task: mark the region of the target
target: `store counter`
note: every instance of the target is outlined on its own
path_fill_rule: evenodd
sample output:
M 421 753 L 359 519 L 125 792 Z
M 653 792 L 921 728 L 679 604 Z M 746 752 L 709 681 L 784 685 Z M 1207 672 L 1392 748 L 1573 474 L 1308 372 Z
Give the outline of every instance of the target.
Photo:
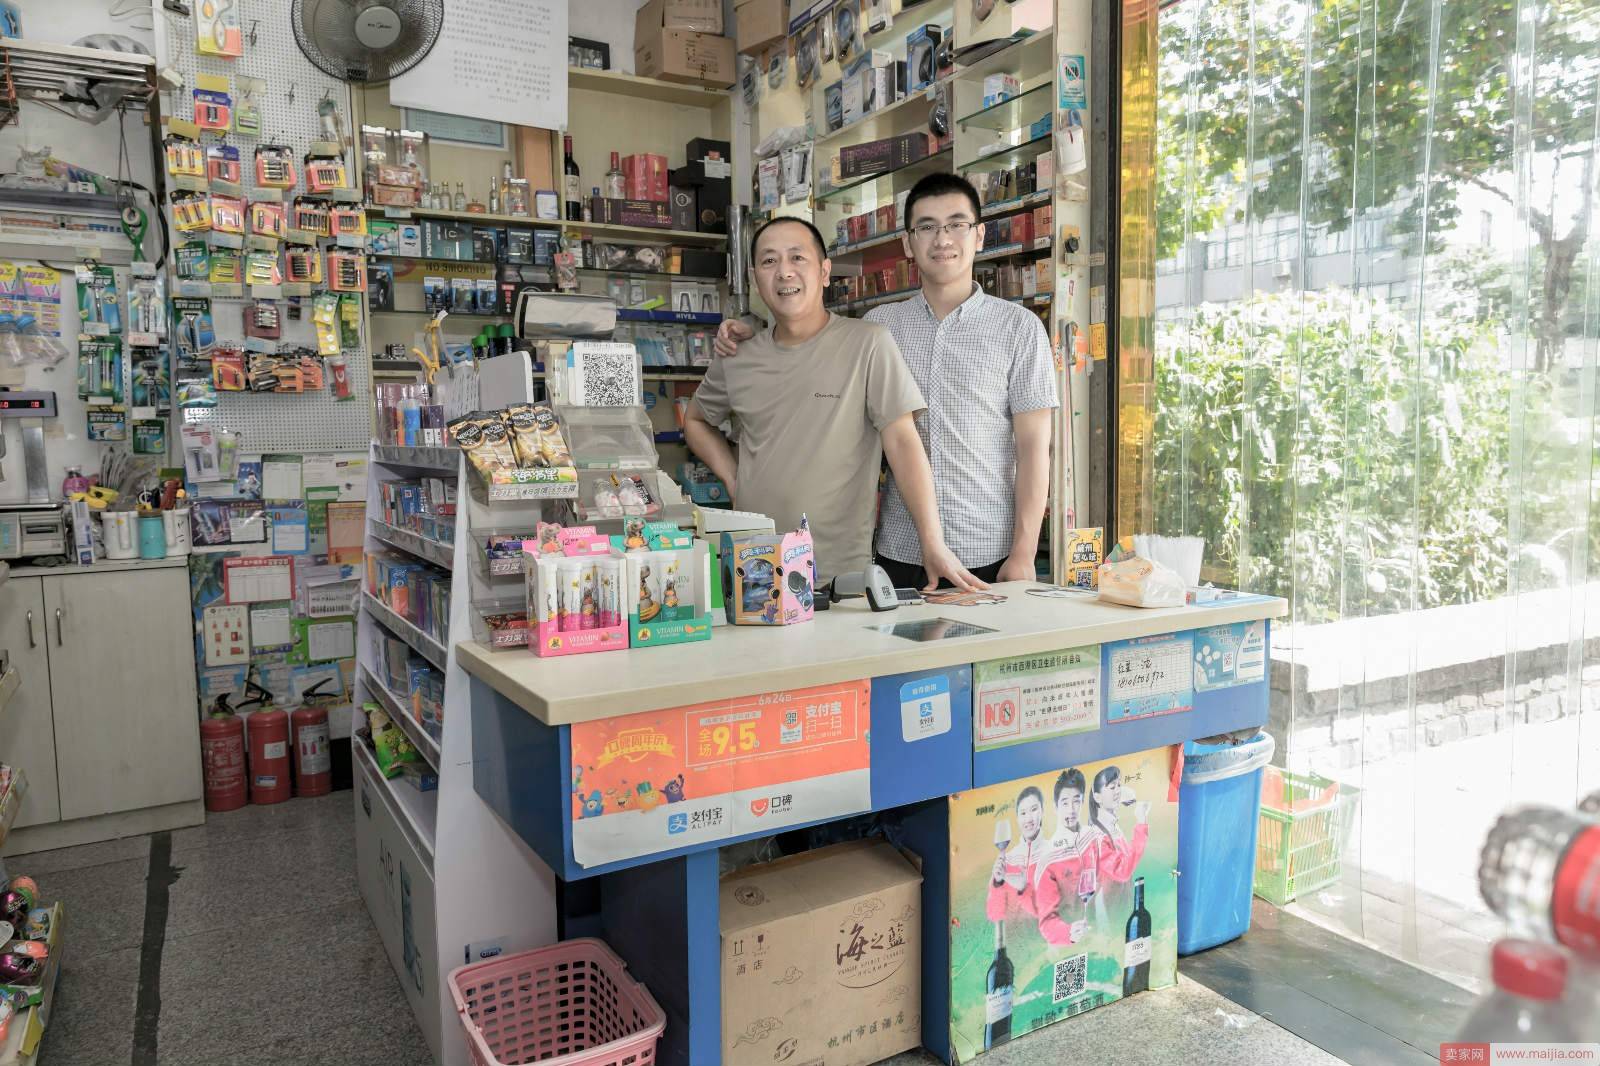
M 621 953 L 670 1014 L 662 1061 L 711 1066 L 721 1061 L 718 907 L 719 848 L 741 841 L 870 812 L 888 812 L 924 863 L 923 986 L 931 989 L 947 971 L 948 822 L 945 796 L 1266 723 L 1271 620 L 1287 610 L 1280 598 L 1234 595 L 1200 606 L 1145 611 L 1103 603 L 1087 594 L 1036 595 L 1030 582 L 997 585 L 1007 602 L 980 606 L 919 605 L 874 614 L 861 599 L 837 604 L 808 623 L 787 627 L 720 627 L 708 643 L 546 659 L 469 642 L 456 646 L 457 661 L 472 678 L 474 785 L 481 797 L 574 891 L 568 893 L 563 935 L 601 935 Z M 924 995 L 922 1026 L 924 1045 L 950 1060 L 948 1004 Z

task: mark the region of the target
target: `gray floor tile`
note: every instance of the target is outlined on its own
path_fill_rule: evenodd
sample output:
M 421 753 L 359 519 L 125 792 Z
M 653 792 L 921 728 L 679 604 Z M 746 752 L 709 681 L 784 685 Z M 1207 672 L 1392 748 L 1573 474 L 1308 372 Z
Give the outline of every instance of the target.
M 150 838 L 147 834 L 120 839 L 7 857 L 5 863 L 12 873 L 28 874 L 37 878 L 40 874 L 74 870 L 128 860 L 148 858 Z
M 1352 1063 L 1388 1064 L 1436 1061 L 1438 1045 L 1456 1030 L 1474 998 L 1473 993 L 1257 900 L 1251 931 L 1238 941 L 1180 960 L 1180 969 L 1230 999 L 1274 1021 Z
M 168 938 L 164 952 L 161 987 L 160 1062 L 165 1066 L 220 1063 L 240 1049 L 292 1041 L 320 1026 L 350 1026 L 377 1039 L 415 1022 L 365 905 L 357 897 L 316 911 L 302 907 L 280 917 L 233 923 L 221 929 Z M 281 892 L 292 899 L 295 886 L 283 885 Z
M 339 791 L 322 797 L 292 799 L 284 803 L 269 805 L 247 805 L 239 810 L 218 814 L 208 812 L 205 824 L 172 831 L 172 845 L 174 856 L 221 843 L 230 843 L 305 829 L 326 830 L 341 823 L 353 837 L 353 812 L 351 792 Z
M 325 816 L 320 823 L 260 836 L 223 840 L 174 854 L 172 863 L 179 868 L 178 881 L 171 887 L 167 932 L 169 938 L 321 908 L 357 898 L 354 831 L 350 822 Z
M 65 929 L 71 946 L 68 957 L 81 959 L 140 945 L 143 935 L 148 859 L 127 859 L 93 866 L 45 873 L 36 876 L 42 900 L 49 902 L 61 901 L 65 909 Z M 28 873 L 25 867 L 18 865 L 13 868 L 18 873 Z
M 1174 1062 L 1275 1066 L 1338 1066 L 1340 1060 L 1180 974 L 1177 987 L 1146 992 L 1030 1033 L 985 1054 L 977 1061 L 984 1066 L 1059 1066 L 1066 1063 L 1115 1063 L 1119 1066 L 1171 1066 Z M 940 1060 L 920 1049 L 887 1061 L 883 1066 L 931 1066 Z
M 92 1063 L 125 1063 L 131 1061 L 141 948 L 133 947 L 83 958 L 73 952 L 72 943 L 77 931 L 68 926 L 69 940 L 62 957 L 62 967 L 52 1005 L 51 1020 L 41 1044 L 39 1066 L 69 1066 Z
M 168 1057 L 164 1052 L 160 1058 L 161 1066 L 335 1066 L 431 1066 L 434 1060 L 419 1030 L 412 1023 L 409 1009 L 402 1007 L 405 1013 L 404 1023 L 395 1015 L 362 1017 L 345 1026 L 331 1027 L 314 1023 L 286 1034 L 281 1040 L 242 1049 L 229 1049 L 208 1053 L 201 1057 Z

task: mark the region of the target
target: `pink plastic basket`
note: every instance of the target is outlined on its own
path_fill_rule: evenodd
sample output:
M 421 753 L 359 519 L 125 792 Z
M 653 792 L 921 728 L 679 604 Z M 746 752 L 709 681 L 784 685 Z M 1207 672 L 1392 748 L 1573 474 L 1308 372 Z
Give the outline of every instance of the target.
M 600 939 L 579 938 L 458 968 L 447 979 L 475 1066 L 518 1066 L 529 1063 L 547 1063 L 553 1066 L 652 1066 L 666 1015 L 643 985 L 628 976 L 625 964 Z

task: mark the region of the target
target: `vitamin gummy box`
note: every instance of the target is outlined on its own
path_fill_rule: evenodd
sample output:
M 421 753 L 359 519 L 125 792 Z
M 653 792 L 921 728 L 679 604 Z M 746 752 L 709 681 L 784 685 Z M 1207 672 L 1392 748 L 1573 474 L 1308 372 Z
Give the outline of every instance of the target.
M 731 532 L 722 534 L 720 552 L 725 611 L 728 623 L 747 625 L 784 625 L 810 621 L 813 616 L 814 591 L 813 544 L 809 531 L 797 530 L 782 535 L 761 533 Z
M 623 611 L 622 588 L 626 573 L 623 557 L 612 549 L 607 538 L 596 533 L 593 526 L 561 529 L 557 541 L 542 552 L 537 541 L 524 541 L 524 552 L 529 558 L 526 570 L 531 650 L 540 657 L 627 649 L 628 629 Z
M 613 549 L 624 554 L 627 567 L 627 580 L 624 594 L 628 607 L 629 642 L 632 647 L 649 647 L 711 639 L 709 545 L 669 522 L 647 522 L 637 517 L 625 521 L 624 534 L 611 537 Z

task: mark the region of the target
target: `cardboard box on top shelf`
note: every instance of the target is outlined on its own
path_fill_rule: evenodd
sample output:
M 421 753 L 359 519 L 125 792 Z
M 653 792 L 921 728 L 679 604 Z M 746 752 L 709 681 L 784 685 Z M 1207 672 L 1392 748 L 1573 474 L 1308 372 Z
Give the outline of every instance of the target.
M 636 14 L 634 53 L 636 72 L 639 76 L 675 82 L 701 84 L 726 89 L 736 81 L 734 44 L 733 39 L 691 30 L 668 28 L 664 22 L 667 7 L 673 0 L 649 0 Z
M 721 0 L 663 0 L 662 25 L 669 29 L 679 29 L 720 36 L 725 30 Z
M 733 872 L 720 881 L 723 1062 L 767 1062 L 782 1058 L 831 1066 L 864 1066 L 920 1045 L 921 985 L 921 874 L 913 858 L 881 840 L 857 840 Z
M 788 0 L 744 0 L 735 7 L 735 35 L 738 52 L 755 56 L 787 36 L 789 7 Z

